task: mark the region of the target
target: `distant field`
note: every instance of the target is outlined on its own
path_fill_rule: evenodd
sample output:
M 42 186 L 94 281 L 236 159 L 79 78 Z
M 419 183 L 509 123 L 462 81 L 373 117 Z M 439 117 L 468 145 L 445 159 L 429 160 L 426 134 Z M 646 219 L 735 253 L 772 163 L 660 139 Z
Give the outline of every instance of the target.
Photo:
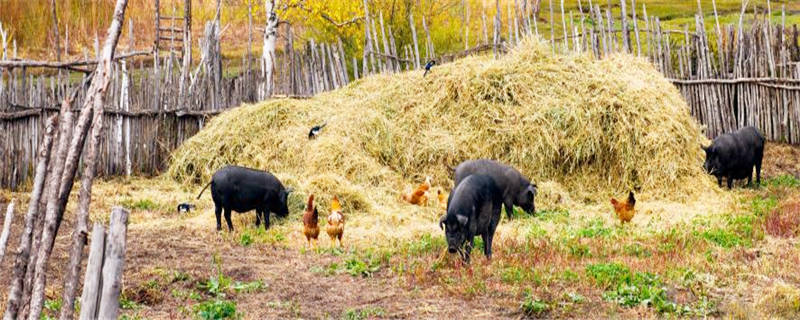
M 345 21 L 362 13 L 362 2 L 357 0 L 336 0 L 306 4 L 312 12 L 299 10 L 281 11 L 281 18 L 291 22 L 299 39 L 297 46 L 312 37 L 319 41 L 332 41 L 341 36 L 348 54 L 359 53 L 363 45 L 363 30 L 360 23 L 337 28 L 319 17 L 321 11 L 338 21 Z M 19 55 L 29 58 L 50 59 L 55 57 L 52 48 L 52 23 L 50 1 L 3 0 L 0 21 L 16 41 Z M 93 53 L 95 34 L 103 35 L 113 6 L 113 1 L 60 0 L 58 4 L 59 28 L 63 42 L 65 31 L 69 30 L 69 55 L 74 58 L 83 56 L 84 51 Z M 421 17 L 424 13 L 430 28 L 437 53 L 450 52 L 463 49 L 462 9 L 460 0 L 426 1 L 423 7 L 414 8 L 418 34 L 422 34 Z M 222 8 L 222 22 L 226 29 L 222 39 L 224 56 L 239 58 L 246 52 L 247 36 L 247 0 L 224 0 Z M 682 29 L 685 24 L 694 29 L 694 16 L 697 11 L 697 1 L 646 0 L 637 2 L 638 18 L 642 18 L 642 4 L 647 6 L 648 15 L 659 17 L 667 29 Z M 152 46 L 154 34 L 154 9 L 152 0 L 130 0 L 126 18 L 134 24 L 134 43 L 130 44 L 127 25 L 123 31 L 121 48 L 146 48 Z M 405 6 L 396 2 L 375 1 L 371 6 L 372 13 L 382 11 L 387 25 L 392 25 L 399 46 L 411 42 Z M 495 8 L 491 1 L 470 0 L 470 40 L 472 44 L 482 39 L 481 19 L 482 3 L 486 4 L 487 23 L 490 29 Z M 214 18 L 215 2 L 210 0 L 193 0 L 193 34 L 195 39 L 202 36 L 204 21 Z M 772 21 L 781 21 L 780 8 L 786 6 L 787 24 L 800 23 L 800 1 L 771 1 Z M 741 0 L 721 0 L 716 2 L 722 24 L 738 22 Z M 549 35 L 549 0 L 541 0 L 539 19 L 539 31 Z M 263 1 L 253 1 L 254 23 L 259 28 L 265 24 Z M 566 0 L 564 4 L 566 17 L 572 10 L 574 23 L 580 23 L 577 0 Z M 161 0 L 163 14 L 172 15 L 173 5 L 179 14 L 183 11 L 178 0 Z M 554 28 L 561 33 L 561 1 L 553 0 Z M 712 27 L 712 4 L 710 0 L 702 0 L 701 4 L 706 18 L 708 28 Z M 752 15 L 754 4 L 761 13 L 767 8 L 766 0 L 750 1 L 748 20 Z M 514 1 L 503 0 L 500 5 L 503 25 L 508 25 L 508 4 Z M 261 31 L 254 33 L 254 52 L 260 52 Z M 617 21 L 619 16 L 619 1 L 612 1 L 612 10 Z M 600 1 L 601 8 L 608 8 L 608 2 Z M 582 7 L 586 8 L 589 1 L 582 1 Z M 627 13 L 631 14 L 629 1 Z

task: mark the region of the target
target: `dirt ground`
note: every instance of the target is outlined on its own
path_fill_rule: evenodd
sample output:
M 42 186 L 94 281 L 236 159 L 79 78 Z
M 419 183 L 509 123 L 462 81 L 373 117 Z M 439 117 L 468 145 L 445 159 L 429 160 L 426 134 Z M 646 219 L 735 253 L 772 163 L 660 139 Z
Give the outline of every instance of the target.
M 382 267 L 366 276 L 353 276 L 345 272 L 330 272 L 331 266 L 344 263 L 343 256 L 358 249 L 345 243 L 345 252 L 328 249 L 327 235 L 321 234 L 320 250 L 307 250 L 299 233 L 290 231 L 279 234 L 281 241 L 258 241 L 243 246 L 244 234 L 268 238 L 277 234 L 257 235 L 254 230 L 244 227 L 252 223 L 252 215 L 236 216 L 236 233 L 213 232 L 214 218 L 207 203 L 199 204 L 196 213 L 178 217 L 172 206 L 181 199 L 193 197 L 194 190 L 184 190 L 171 186 L 144 183 L 144 179 L 114 179 L 97 183 L 92 211 L 94 221 L 106 221 L 111 206 L 121 204 L 133 207 L 128 234 L 126 262 L 124 277 L 124 314 L 129 318 L 164 319 L 182 319 L 195 317 L 194 306 L 201 301 L 214 300 L 202 286 L 217 274 L 217 264 L 222 274 L 234 282 L 246 283 L 261 282 L 255 290 L 224 290 L 224 298 L 236 302 L 236 310 L 244 319 L 329 318 L 381 318 L 492 319 L 525 317 L 518 304 L 491 293 L 470 296 L 453 293 L 445 283 L 416 282 L 413 275 L 396 273 L 392 265 Z M 766 150 L 764 177 L 788 174 L 800 177 L 800 147 L 770 144 Z M 67 248 L 74 218 L 68 214 L 61 228 L 49 266 L 51 271 L 48 280 L 48 299 L 59 300 L 62 283 L 62 266 L 66 264 L 68 252 Z M 0 265 L 0 288 L 7 288 L 26 205 L 27 194 L 1 191 L 0 198 L 18 198 L 18 203 L 7 255 Z M 137 198 L 172 192 L 165 201 L 152 204 L 136 202 Z M 621 311 L 616 316 L 648 317 L 653 315 L 634 308 Z M 278 230 L 294 230 L 286 226 L 297 221 L 276 222 Z M 0 291 L 0 307 L 4 308 L 7 290 Z M 74 194 L 67 212 L 72 212 L 78 199 Z M 601 313 L 583 313 L 587 318 L 602 317 Z M 5 204 L 0 204 L 0 209 L 5 213 Z M 483 263 L 482 255 L 475 264 Z

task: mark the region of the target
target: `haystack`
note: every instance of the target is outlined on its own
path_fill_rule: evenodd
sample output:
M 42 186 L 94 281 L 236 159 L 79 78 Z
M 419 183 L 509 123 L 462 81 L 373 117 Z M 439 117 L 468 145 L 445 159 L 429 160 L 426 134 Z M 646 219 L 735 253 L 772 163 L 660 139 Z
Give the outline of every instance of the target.
M 277 100 L 235 108 L 214 118 L 204 129 L 174 152 L 168 175 L 180 183 L 206 183 L 215 170 L 229 163 L 269 170 L 302 194 L 315 193 L 323 206 L 335 192 L 342 199 L 346 210 L 369 216 L 388 216 L 400 223 L 422 214 L 427 222 L 439 215 L 399 203 L 399 195 L 431 175 L 435 186 L 452 187 L 451 168 L 466 159 L 491 158 L 511 164 L 538 183 L 543 202 L 536 203 L 541 209 L 563 197 L 582 202 L 606 202 L 609 195 L 625 195 L 629 189 L 640 189 L 640 199 L 688 200 L 716 186 L 702 170 L 703 155 L 699 145 L 708 143 L 677 89 L 645 60 L 621 54 L 598 61 L 588 55 L 554 55 L 546 44 L 530 38 L 501 59 L 478 55 L 437 67 L 426 78 L 418 71 L 389 75 L 378 75 L 355 81 L 345 88 L 304 100 Z M 316 140 L 307 140 L 309 128 L 327 121 L 327 126 Z M 298 196 L 295 206 L 302 207 L 302 196 Z

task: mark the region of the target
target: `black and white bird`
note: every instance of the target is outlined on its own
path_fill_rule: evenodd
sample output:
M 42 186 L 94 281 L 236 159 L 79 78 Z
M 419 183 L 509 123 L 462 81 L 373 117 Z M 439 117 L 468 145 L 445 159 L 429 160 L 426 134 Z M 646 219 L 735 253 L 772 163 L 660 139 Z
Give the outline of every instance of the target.
M 187 203 L 182 203 L 178 205 L 177 208 L 178 213 L 187 213 L 191 211 L 191 210 L 195 208 L 195 205 Z
M 436 61 L 434 60 L 429 60 L 424 67 L 425 71 L 423 77 L 427 75 L 430 71 L 432 67 L 436 64 Z
M 315 139 L 320 133 L 322 129 L 326 126 L 327 122 L 323 123 L 323 124 L 312 127 L 310 131 L 309 130 L 308 138 L 311 139 Z

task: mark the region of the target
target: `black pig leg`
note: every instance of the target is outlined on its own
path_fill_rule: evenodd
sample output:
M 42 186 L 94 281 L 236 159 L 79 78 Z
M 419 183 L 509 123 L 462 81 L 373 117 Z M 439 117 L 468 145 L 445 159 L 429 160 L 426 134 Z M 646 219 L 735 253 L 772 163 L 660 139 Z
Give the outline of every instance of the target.
M 218 206 L 215 206 L 216 225 L 217 231 L 221 231 L 221 219 L 222 207 Z
M 230 233 L 231 232 L 234 230 L 231 218 L 231 210 L 227 208 L 226 208 L 224 213 L 226 222 L 227 222 L 228 228 Z
M 513 203 L 510 201 L 508 201 L 503 203 L 503 206 L 504 204 L 508 219 L 512 219 L 513 213 Z
M 761 171 L 762 159 L 759 157 L 756 161 L 755 165 L 756 171 L 756 182 L 760 187 L 760 175 Z

